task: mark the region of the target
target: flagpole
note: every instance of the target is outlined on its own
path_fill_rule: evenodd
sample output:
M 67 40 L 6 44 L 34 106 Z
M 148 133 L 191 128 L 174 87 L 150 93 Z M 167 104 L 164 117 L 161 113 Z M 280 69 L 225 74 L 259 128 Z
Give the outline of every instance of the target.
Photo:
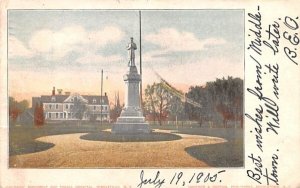
M 103 68 L 101 71 L 101 88 L 100 103 L 100 124 L 102 127 L 102 111 L 103 105 L 102 107 L 103 103 L 102 105 L 103 98 L 102 94 L 103 96 Z
M 139 11 L 139 21 L 140 37 L 140 78 L 141 76 L 140 85 L 140 105 L 142 110 L 143 110 L 143 106 L 142 91 L 142 50 L 141 45 L 142 47 L 141 42 L 142 42 L 141 39 L 141 11 Z

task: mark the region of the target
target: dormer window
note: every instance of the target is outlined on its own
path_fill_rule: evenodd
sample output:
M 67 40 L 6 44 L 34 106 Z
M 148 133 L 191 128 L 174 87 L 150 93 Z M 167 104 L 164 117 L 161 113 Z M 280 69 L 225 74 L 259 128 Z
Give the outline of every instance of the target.
M 56 98 L 55 100 L 55 96 L 52 96 L 51 99 L 52 102 L 55 102 Z
M 72 97 L 71 100 L 72 103 L 74 101 Z
M 93 101 L 94 105 L 96 103 L 96 99 L 94 97 Z

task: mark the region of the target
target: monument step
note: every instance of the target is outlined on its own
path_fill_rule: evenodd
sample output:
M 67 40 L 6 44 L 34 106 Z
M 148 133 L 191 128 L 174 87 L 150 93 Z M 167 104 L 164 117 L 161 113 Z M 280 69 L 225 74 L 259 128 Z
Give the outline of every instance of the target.
M 141 133 L 150 133 L 151 131 L 150 127 L 149 127 L 148 123 L 117 123 L 112 126 L 112 133 L 119 134 L 124 134 Z
M 135 123 L 143 123 L 145 122 L 145 118 L 143 117 L 130 117 L 132 118 L 128 117 L 119 117 L 117 120 L 117 122 L 121 122 L 128 123 L 126 122 Z

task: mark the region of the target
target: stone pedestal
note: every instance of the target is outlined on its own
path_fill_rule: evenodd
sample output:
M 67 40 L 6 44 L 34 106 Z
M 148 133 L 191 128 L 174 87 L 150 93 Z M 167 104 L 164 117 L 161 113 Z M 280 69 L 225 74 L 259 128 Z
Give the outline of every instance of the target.
M 112 126 L 112 133 L 121 134 L 144 133 L 150 133 L 151 130 L 148 123 L 146 121 L 145 123 L 145 118 L 143 115 L 140 105 L 140 101 L 139 84 L 141 80 L 141 78 L 137 71 L 137 70 L 136 66 L 130 66 L 128 72 L 124 75 L 125 87 L 126 91 L 125 92 L 125 106 L 121 113 L 120 117 L 118 118 L 116 123 Z

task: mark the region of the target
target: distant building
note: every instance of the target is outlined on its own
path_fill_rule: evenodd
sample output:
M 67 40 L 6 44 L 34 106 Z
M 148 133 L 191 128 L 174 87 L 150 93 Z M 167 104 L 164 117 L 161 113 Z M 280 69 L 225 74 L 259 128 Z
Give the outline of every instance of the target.
M 17 121 L 17 122 L 22 124 L 23 125 L 32 125 L 34 122 L 34 109 L 30 108 L 28 109 L 27 109 L 22 113 L 18 116 Z
M 77 120 L 79 119 L 76 113 L 82 113 L 82 120 L 101 120 L 101 114 L 103 121 L 109 121 L 110 117 L 109 116 L 109 103 L 108 98 L 106 94 L 102 97 L 98 95 L 81 95 L 76 93 L 72 94 L 69 92 L 65 92 L 65 94 L 62 94 L 60 89 L 58 94 L 55 94 L 55 88 L 53 86 L 52 95 L 43 95 L 39 97 L 32 97 L 32 108 L 34 109 L 36 105 L 43 105 L 44 114 L 45 120 Z M 85 110 L 80 110 L 78 104 L 80 101 L 80 109 L 83 105 Z

